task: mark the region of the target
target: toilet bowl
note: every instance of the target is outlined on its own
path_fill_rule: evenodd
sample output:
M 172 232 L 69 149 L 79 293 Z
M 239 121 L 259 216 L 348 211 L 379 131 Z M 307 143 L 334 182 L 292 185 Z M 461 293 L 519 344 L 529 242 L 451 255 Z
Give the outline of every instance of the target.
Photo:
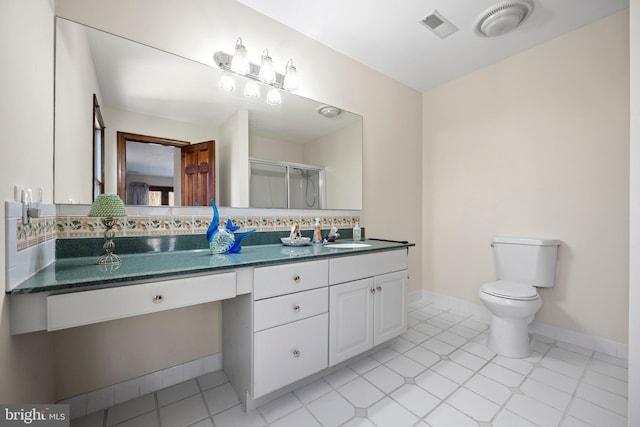
M 498 280 L 484 284 L 479 290 L 479 298 L 491 313 L 488 345 L 490 349 L 499 355 L 512 358 L 523 358 L 530 355 L 532 341 L 529 334 L 529 325 L 542 305 L 542 300 L 536 288 L 554 286 L 557 255 L 559 240 L 501 237 L 497 237 L 492 240 L 495 258 Z
M 488 345 L 491 350 L 500 355 L 512 358 L 523 358 L 529 356 L 531 349 L 531 340 L 528 331 L 528 327 L 537 311 L 542 307 L 542 301 L 536 289 L 529 285 L 499 280 L 485 284 L 479 289 L 479 297 L 492 314 Z

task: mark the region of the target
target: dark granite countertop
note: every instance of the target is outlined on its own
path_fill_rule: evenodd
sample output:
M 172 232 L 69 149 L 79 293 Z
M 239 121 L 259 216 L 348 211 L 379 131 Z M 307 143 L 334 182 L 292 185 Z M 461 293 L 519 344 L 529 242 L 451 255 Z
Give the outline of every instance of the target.
M 331 248 L 321 245 L 312 245 L 300 247 L 290 247 L 278 244 L 243 246 L 241 253 L 212 255 L 208 249 L 130 254 L 120 255 L 123 263 L 116 269 L 108 270 L 95 264 L 96 257 L 80 257 L 59 259 L 22 283 L 11 291 L 11 295 L 31 293 L 57 291 L 73 291 L 104 287 L 110 287 L 159 279 L 168 279 L 183 276 L 209 274 L 220 270 L 301 261 L 307 261 L 331 257 L 390 250 L 415 246 L 411 243 L 370 240 L 362 241 L 372 246 L 351 249 Z M 337 243 L 350 243 L 351 240 L 341 240 Z

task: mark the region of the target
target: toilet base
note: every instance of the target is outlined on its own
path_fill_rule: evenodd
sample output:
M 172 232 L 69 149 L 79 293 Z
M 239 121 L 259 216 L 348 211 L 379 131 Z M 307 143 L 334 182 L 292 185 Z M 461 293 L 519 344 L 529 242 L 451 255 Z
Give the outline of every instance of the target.
M 528 357 L 531 353 L 533 340 L 529 334 L 529 319 L 523 319 L 503 318 L 492 315 L 489 333 L 488 347 L 494 352 L 501 356 L 512 358 L 523 358 Z

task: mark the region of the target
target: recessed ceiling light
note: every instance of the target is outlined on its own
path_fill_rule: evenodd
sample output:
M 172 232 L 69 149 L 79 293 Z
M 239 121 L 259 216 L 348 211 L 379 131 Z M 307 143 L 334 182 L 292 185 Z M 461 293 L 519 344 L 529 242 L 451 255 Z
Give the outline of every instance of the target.
M 338 116 L 342 113 L 342 110 L 336 107 L 326 105 L 324 106 L 323 106 L 318 109 L 318 113 L 326 118 L 334 118 Z
M 476 21 L 475 30 L 477 34 L 487 37 L 493 37 L 502 35 L 512 31 L 520 25 L 531 13 L 534 7 L 533 1 L 527 0 L 522 0 L 518 1 L 508 1 L 497 4 L 484 11 Z

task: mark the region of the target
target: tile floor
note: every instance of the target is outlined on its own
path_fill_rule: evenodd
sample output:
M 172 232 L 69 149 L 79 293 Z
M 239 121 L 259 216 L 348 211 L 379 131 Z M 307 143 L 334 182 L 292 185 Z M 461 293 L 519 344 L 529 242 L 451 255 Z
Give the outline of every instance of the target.
M 224 373 L 219 371 L 155 392 L 72 421 L 71 427 L 212 427 L 258 427 L 367 426 L 390 427 L 415 426 L 488 427 L 562 426 L 567 427 L 594 426 L 612 427 L 626 425 L 627 399 L 627 361 L 538 336 L 531 357 L 522 360 L 503 358 L 492 353 L 485 345 L 488 325 L 483 319 L 422 301 L 410 303 L 408 332 L 390 346 L 263 406 L 249 415 L 244 413 Z

